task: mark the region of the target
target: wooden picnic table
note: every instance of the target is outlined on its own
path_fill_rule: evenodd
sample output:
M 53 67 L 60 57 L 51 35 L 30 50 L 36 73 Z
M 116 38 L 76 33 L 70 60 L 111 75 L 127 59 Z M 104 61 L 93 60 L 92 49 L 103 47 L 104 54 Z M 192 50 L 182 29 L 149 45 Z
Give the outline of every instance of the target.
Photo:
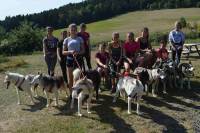
M 198 48 L 198 45 L 200 45 L 200 43 L 187 43 L 189 44 L 184 44 L 184 46 L 188 51 L 188 55 L 189 57 L 190 53 L 195 52 L 197 52 L 200 57 L 200 52 Z M 195 47 L 194 48 L 194 49 L 191 48 Z

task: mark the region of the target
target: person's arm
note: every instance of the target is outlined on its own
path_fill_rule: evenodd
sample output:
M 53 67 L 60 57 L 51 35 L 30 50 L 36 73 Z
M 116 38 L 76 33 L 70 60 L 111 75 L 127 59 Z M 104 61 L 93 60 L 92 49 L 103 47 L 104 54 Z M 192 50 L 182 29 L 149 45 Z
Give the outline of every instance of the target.
M 107 66 L 101 62 L 99 58 L 97 56 L 95 59 L 98 65 L 104 68 L 107 68 Z
M 81 42 L 80 47 L 80 52 L 77 54 L 81 55 L 85 53 L 84 43 L 82 38 L 80 38 L 80 44 Z
M 59 42 L 57 48 L 57 57 L 60 62 L 61 60 L 60 53 L 61 47 L 60 49 L 61 45 L 61 42 Z
M 169 34 L 169 41 L 172 46 L 172 48 L 176 49 L 175 44 L 173 40 L 172 30 Z
M 43 39 L 43 53 L 45 57 L 47 53 L 47 48 L 46 45 L 47 45 L 46 42 L 47 44 L 46 39 Z

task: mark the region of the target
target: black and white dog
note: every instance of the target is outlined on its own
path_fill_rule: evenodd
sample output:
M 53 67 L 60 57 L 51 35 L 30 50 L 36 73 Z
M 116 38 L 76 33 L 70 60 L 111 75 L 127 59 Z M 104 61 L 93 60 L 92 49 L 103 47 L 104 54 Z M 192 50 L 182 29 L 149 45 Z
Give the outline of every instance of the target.
M 184 82 L 187 82 L 187 89 L 191 89 L 190 79 L 194 76 L 194 68 L 191 62 L 191 61 L 188 63 L 181 63 L 178 68 L 178 73 L 180 81 L 180 88 L 183 89 L 183 86 Z
M 146 93 L 148 96 L 148 93 L 149 89 L 148 89 L 151 84 L 152 86 L 152 93 L 153 97 L 156 97 L 157 96 L 155 92 L 159 91 L 158 90 L 158 87 L 159 81 L 164 79 L 166 75 L 164 71 L 164 70 L 157 68 L 159 69 L 147 69 L 142 67 L 138 67 L 134 70 L 134 74 L 137 75 L 138 75 L 138 77 L 142 82 L 145 88 Z M 145 78 L 145 83 L 144 81 Z
M 6 89 L 8 89 L 10 84 L 12 84 L 10 83 L 14 84 L 15 87 L 17 92 L 18 99 L 18 103 L 20 106 L 21 102 L 20 95 L 20 91 L 24 91 L 27 92 L 31 99 L 31 102 L 33 105 L 34 101 L 31 91 L 31 87 L 29 79 L 26 79 L 28 78 L 23 75 L 18 73 L 5 72 L 7 73 L 5 73 L 6 75 L 4 81 L 5 84 L 6 82 Z
M 91 113 L 90 111 L 90 107 L 92 96 L 93 96 L 94 88 L 92 80 L 89 79 L 85 77 L 84 78 L 78 79 L 75 83 L 72 88 L 72 94 L 71 109 L 74 107 L 74 99 L 77 98 L 78 100 L 78 116 L 82 116 L 81 110 L 82 102 L 83 99 L 88 96 L 87 101 L 87 112 L 90 113 Z
M 86 76 L 88 79 L 92 80 L 96 93 L 96 99 L 97 101 L 99 96 L 98 92 L 99 94 L 99 89 L 101 81 L 101 77 L 98 71 L 96 70 L 88 70 L 83 73 L 85 77 Z M 75 82 L 83 76 L 82 74 L 81 76 L 81 70 L 78 68 L 74 70 L 73 73 L 73 78 L 74 82 Z
M 125 93 L 128 97 L 128 114 L 131 114 L 131 100 L 135 98 L 137 102 L 137 111 L 136 111 L 138 115 L 142 114 L 140 112 L 140 103 L 139 105 L 142 96 L 144 93 L 144 88 L 141 81 L 136 79 L 132 77 L 127 76 L 125 77 L 121 77 L 118 82 L 117 84 L 116 91 L 113 101 L 115 103 L 118 97 L 120 92 L 121 92 L 121 94 L 125 92 Z
M 62 76 L 57 76 L 53 77 L 45 75 L 44 76 L 41 72 L 41 74 L 35 76 L 31 83 L 32 85 L 37 84 L 39 84 L 41 88 L 43 88 L 45 94 L 47 99 L 47 103 L 46 107 L 49 107 L 50 105 L 49 93 L 54 93 L 55 95 L 55 100 L 56 98 L 55 105 L 56 106 L 58 106 L 58 92 L 59 90 L 63 90 L 66 91 L 66 95 L 67 93 L 67 86 Z

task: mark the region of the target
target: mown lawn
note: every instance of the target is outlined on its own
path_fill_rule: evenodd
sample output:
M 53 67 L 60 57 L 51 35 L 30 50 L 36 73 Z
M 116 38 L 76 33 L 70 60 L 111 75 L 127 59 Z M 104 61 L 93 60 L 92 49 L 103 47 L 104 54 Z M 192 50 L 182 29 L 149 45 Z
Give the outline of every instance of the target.
M 192 22 L 200 23 L 200 16 L 199 11 L 200 13 L 200 8 L 184 8 L 180 9 L 167 9 L 163 10 L 145 11 L 137 11 L 128 13 L 114 17 L 113 18 L 88 24 L 87 26 L 89 31 L 91 35 L 91 44 L 95 44 L 102 41 L 107 41 L 111 40 L 111 36 L 113 32 L 117 32 L 116 31 L 120 33 L 120 37 L 123 41 L 125 38 L 126 33 L 131 31 L 134 32 L 136 37 L 139 36 L 140 32 L 143 27 L 149 27 L 150 33 L 159 32 L 168 32 L 173 28 L 174 24 L 174 22 L 178 20 L 182 17 L 184 17 L 185 18 L 187 22 Z M 60 33 L 62 29 L 55 31 L 55 34 L 58 38 L 60 35 Z
M 66 132 L 73 133 L 106 133 L 110 132 L 127 133 L 131 133 L 135 132 L 142 133 L 156 133 L 167 132 L 176 133 L 193 132 L 193 122 L 199 117 L 200 109 L 200 61 L 198 55 L 192 54 L 190 59 L 195 67 L 195 76 L 192 80 L 192 90 L 178 91 L 172 91 L 166 95 L 162 95 L 158 98 L 154 98 L 150 95 L 144 97 L 141 106 L 141 110 L 144 114 L 140 116 L 135 114 L 136 106 L 137 105 L 133 104 L 133 114 L 129 115 L 127 113 L 127 102 L 120 98 L 115 105 L 112 102 L 112 97 L 108 91 L 103 91 L 100 95 L 100 100 L 97 104 L 94 98 L 93 100 L 92 107 L 92 114 L 87 115 L 85 105 L 83 108 L 84 117 L 78 117 L 76 113 L 77 108 L 70 110 L 69 105 L 69 101 L 65 97 L 63 92 L 60 96 L 60 101 L 59 99 L 60 107 L 45 108 L 46 100 L 41 89 L 39 89 L 39 98 L 34 99 L 37 101 L 35 105 L 31 105 L 29 97 L 25 93 L 21 93 L 23 105 L 17 105 L 17 96 L 14 88 L 12 85 L 7 91 L 3 83 L 4 75 L 3 71 L 0 74 L 1 81 L 0 86 L 0 132 L 5 133 L 9 132 L 16 133 L 66 133 Z M 30 73 L 35 74 L 39 71 L 46 73 L 46 66 L 44 62 L 42 54 L 36 54 L 32 55 L 13 57 L 22 59 L 29 64 L 16 68 L 9 69 L 9 71 L 25 74 L 29 74 Z M 56 74 L 60 74 L 60 69 L 57 65 Z M 188 61 L 183 58 L 182 62 Z

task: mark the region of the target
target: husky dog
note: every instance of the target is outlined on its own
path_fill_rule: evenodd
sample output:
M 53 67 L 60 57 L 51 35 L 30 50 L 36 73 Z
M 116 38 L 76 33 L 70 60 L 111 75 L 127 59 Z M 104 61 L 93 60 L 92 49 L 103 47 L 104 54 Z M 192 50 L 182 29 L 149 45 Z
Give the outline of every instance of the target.
M 36 96 L 34 97 L 38 97 L 38 93 L 37 88 L 39 84 L 38 83 L 34 83 L 36 84 L 31 85 L 31 89 L 32 93 Z M 24 77 L 28 80 L 29 80 L 30 84 L 32 82 L 35 76 L 36 75 L 29 74 Z
M 20 105 L 21 104 L 20 95 L 19 91 L 23 91 L 27 92 L 31 99 L 31 103 L 34 104 L 33 95 L 32 97 L 31 88 L 30 81 L 23 75 L 16 73 L 7 72 L 5 73 L 6 75 L 4 81 L 4 83 L 8 84 L 6 85 L 6 89 L 8 89 L 10 84 L 10 83 L 14 84 L 17 92 L 18 100 L 18 105 Z
M 87 112 L 90 113 L 91 113 L 90 110 L 91 99 L 92 99 L 94 88 L 93 84 L 91 80 L 86 78 L 85 76 L 84 78 L 77 80 L 75 84 L 73 85 L 72 90 L 72 94 L 71 109 L 74 107 L 74 99 L 77 98 L 78 100 L 78 116 L 82 116 L 81 112 L 82 100 L 85 98 L 83 97 L 88 97 L 87 102 Z
M 49 107 L 50 105 L 49 93 L 54 93 L 56 101 L 55 102 L 55 106 L 58 106 L 58 90 L 65 90 L 67 93 L 67 88 L 65 84 L 64 80 L 62 76 L 57 76 L 53 77 L 44 75 L 42 73 L 40 74 L 35 76 L 31 83 L 31 85 L 38 84 L 39 84 L 41 88 L 43 88 L 45 94 L 47 99 L 47 103 L 46 107 Z
M 143 74 L 144 75 L 140 74 L 145 72 L 145 70 L 148 74 L 148 76 L 149 80 L 145 82 L 145 85 L 143 81 L 143 84 L 145 87 L 146 94 L 148 95 L 148 91 L 149 85 L 152 85 L 152 93 L 153 97 L 154 97 L 158 96 L 154 93 L 157 91 L 158 91 L 158 87 L 159 81 L 160 80 L 162 81 L 166 76 L 165 72 L 164 71 L 164 70 L 158 68 L 156 69 L 148 69 L 140 67 L 138 67 L 134 70 L 134 74 L 137 75 L 138 75 L 139 78 L 142 82 L 144 78 L 147 78 L 147 76 L 143 77 L 145 75 Z M 165 91 L 165 86 L 164 88 L 164 93 Z
M 125 77 L 120 78 L 117 84 L 115 96 L 114 95 L 113 103 L 115 103 L 120 92 L 122 93 L 126 92 L 125 93 L 128 97 L 128 114 L 131 114 L 131 101 L 134 97 L 136 99 L 137 103 L 137 111 L 136 111 L 138 115 L 142 114 L 140 112 L 140 105 L 139 105 L 141 98 L 144 93 L 143 88 L 144 90 L 144 88 L 141 81 L 131 77 L 127 76 Z
M 99 89 L 101 81 L 101 77 L 98 71 L 96 70 L 87 70 L 83 73 L 88 79 L 92 80 L 96 93 L 96 100 L 98 100 L 98 97 Z M 79 79 L 81 78 L 81 70 L 77 68 L 77 70 L 76 68 L 73 72 L 73 77 L 74 83 Z
M 187 89 L 191 89 L 190 78 L 192 78 L 194 75 L 194 68 L 191 62 L 191 61 L 188 63 L 181 63 L 178 68 L 178 72 L 180 80 L 180 84 L 181 82 L 180 87 L 182 90 L 183 88 L 184 81 L 187 82 Z

